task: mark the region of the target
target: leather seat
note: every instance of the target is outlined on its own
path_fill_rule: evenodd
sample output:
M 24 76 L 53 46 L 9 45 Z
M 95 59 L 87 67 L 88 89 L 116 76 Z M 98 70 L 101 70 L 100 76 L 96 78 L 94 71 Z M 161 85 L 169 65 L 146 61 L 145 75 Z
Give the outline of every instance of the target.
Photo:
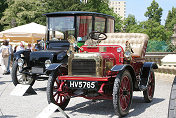
M 106 33 L 107 37 L 107 39 L 102 41 L 101 41 L 99 45 L 118 45 L 122 46 L 125 51 L 125 47 L 126 41 L 130 41 L 129 42 L 132 48 L 134 53 L 133 52 L 132 57 L 139 57 L 144 58 L 146 50 L 149 37 L 145 34 L 139 33 Z

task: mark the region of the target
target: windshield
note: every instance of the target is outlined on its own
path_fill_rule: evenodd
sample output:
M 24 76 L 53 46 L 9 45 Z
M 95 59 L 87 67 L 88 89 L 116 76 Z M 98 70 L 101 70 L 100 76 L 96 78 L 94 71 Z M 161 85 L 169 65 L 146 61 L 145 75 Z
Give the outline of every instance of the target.
M 101 17 L 95 17 L 95 31 L 97 31 L 105 33 L 105 18 Z
M 65 40 L 67 39 L 69 35 L 73 35 L 73 37 L 75 33 L 74 22 L 74 16 L 65 16 L 63 17 L 50 17 L 49 20 L 48 24 L 49 40 L 61 40 L 65 39 Z

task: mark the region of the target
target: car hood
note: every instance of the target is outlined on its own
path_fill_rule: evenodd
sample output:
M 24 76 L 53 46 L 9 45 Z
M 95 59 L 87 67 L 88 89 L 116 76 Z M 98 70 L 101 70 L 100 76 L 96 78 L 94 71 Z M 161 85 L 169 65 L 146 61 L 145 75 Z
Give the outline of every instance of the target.
M 53 60 L 54 56 L 56 56 L 61 53 L 65 53 L 65 51 L 61 50 L 42 50 L 40 51 L 31 52 L 30 55 L 30 61 L 38 61 L 36 60 L 42 61 L 46 61 L 44 60 L 49 59 Z

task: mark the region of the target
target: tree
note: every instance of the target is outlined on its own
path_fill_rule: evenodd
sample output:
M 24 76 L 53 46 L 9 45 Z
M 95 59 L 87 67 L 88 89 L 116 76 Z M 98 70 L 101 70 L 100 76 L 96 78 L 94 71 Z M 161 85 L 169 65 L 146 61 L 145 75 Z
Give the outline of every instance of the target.
M 134 27 L 133 26 L 137 24 L 137 22 L 134 15 L 130 14 L 129 14 L 127 18 L 125 18 L 124 23 L 123 23 L 125 28 L 125 32 L 131 32 L 129 31 L 133 30 Z
M 147 7 L 147 10 L 145 14 L 143 15 L 149 18 L 147 19 L 149 20 L 153 20 L 159 23 L 161 22 L 162 12 L 163 10 L 160 6 L 159 8 L 159 4 L 154 0 L 153 0 L 151 4 L 151 6 Z
M 81 10 L 81 7 L 82 3 L 78 0 L 10 0 L 9 5 L 9 7 L 5 10 L 4 15 L 1 19 L 2 24 L 5 25 L 6 25 L 6 29 L 20 25 L 26 24 L 31 22 L 35 22 L 44 25 L 46 24 L 46 18 L 43 14 L 51 12 L 66 11 L 70 10 L 72 11 Z
M 84 4 L 79 0 L 45 0 L 46 3 L 48 3 L 48 12 L 52 12 L 65 11 L 81 11 L 82 8 Z
M 0 0 L 0 20 L 2 18 L 4 10 L 8 7 L 8 5 L 6 1 L 7 0 Z M 0 24 L 0 31 L 3 30 L 3 26 L 4 25 Z
M 146 33 L 149 37 L 151 40 L 166 41 L 169 39 L 170 39 L 170 32 L 167 32 L 165 29 L 163 25 L 159 25 L 161 24 L 155 21 L 149 20 L 144 22 L 143 23 L 142 21 L 141 26 L 145 29 L 143 33 Z
M 173 31 L 174 25 L 175 23 L 176 25 L 176 8 L 173 7 L 172 10 L 169 10 L 165 24 L 165 28 L 169 31 Z
M 42 1 L 30 0 L 31 1 L 25 0 L 11 0 L 9 4 L 9 7 L 5 10 L 4 15 L 1 19 L 1 21 L 4 25 L 8 25 L 5 27 L 8 28 L 14 27 L 20 25 L 26 24 L 32 22 L 40 23 L 41 24 L 45 24 L 45 17 L 41 14 L 44 14 L 46 10 L 45 5 L 47 3 L 42 3 Z

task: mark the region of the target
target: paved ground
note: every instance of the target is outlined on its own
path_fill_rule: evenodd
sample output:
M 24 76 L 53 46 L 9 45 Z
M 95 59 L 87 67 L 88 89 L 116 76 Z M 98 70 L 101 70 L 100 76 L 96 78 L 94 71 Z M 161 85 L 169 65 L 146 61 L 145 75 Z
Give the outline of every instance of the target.
M 10 93 L 14 88 L 14 85 L 12 84 L 10 75 L 2 75 L 2 72 L 0 72 L 0 118 L 34 118 L 47 106 L 46 91 L 45 93 L 47 80 L 41 79 L 37 81 L 36 82 L 33 87 L 34 89 L 37 93 L 37 95 L 23 96 L 24 97 L 11 96 Z M 165 118 L 167 117 L 170 92 L 173 80 L 175 76 L 174 75 L 160 74 L 156 73 L 156 86 L 155 95 L 152 103 L 144 103 L 143 96 L 142 92 L 134 92 L 134 94 L 132 106 L 129 115 L 125 118 Z M 108 100 L 102 100 L 94 102 L 81 98 L 72 98 L 65 112 L 72 118 L 117 118 L 114 114 L 113 108 L 112 101 Z M 59 112 L 54 112 L 56 113 L 52 114 L 51 118 L 64 118 L 64 116 Z

